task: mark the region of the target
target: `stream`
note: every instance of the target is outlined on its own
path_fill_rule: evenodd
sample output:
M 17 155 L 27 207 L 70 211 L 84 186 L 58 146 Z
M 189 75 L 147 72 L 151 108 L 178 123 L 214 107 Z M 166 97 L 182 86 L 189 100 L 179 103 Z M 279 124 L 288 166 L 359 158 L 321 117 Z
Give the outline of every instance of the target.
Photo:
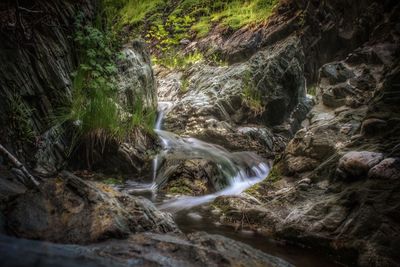
M 128 193 L 147 197 L 162 210 L 173 213 L 175 221 L 182 232 L 187 233 L 202 231 L 212 234 L 218 234 L 245 243 L 266 253 L 283 259 L 298 267 L 311 267 L 324 266 L 328 267 L 341 266 L 333 261 L 321 252 L 281 243 L 251 231 L 237 231 L 231 227 L 221 225 L 210 218 L 209 214 L 210 210 L 207 204 L 211 202 L 217 197 L 227 195 L 238 195 L 253 185 L 260 182 L 268 176 L 271 164 L 254 153 L 246 152 L 237 152 L 231 153 L 222 147 L 190 137 L 182 137 L 161 129 L 164 116 L 172 107 L 172 102 L 159 102 L 158 113 L 155 130 L 161 140 L 162 150 L 154 157 L 150 181 L 140 183 L 128 180 L 123 187 Z M 216 192 L 200 196 L 183 196 L 171 197 L 158 192 L 158 188 L 166 181 L 165 172 L 160 172 L 160 167 L 167 156 L 176 160 L 197 159 L 205 159 L 216 163 L 226 185 Z

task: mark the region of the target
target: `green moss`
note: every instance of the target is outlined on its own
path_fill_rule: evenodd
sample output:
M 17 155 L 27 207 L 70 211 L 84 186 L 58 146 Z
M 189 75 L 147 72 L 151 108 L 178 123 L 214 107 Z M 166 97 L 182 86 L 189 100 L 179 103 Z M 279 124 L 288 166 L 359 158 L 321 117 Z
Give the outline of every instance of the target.
M 263 113 L 265 109 L 263 103 L 262 99 L 261 94 L 259 91 L 254 88 L 254 83 L 252 77 L 252 72 L 248 71 L 244 73 L 242 82 L 243 84 L 243 89 L 242 94 L 243 98 L 247 105 L 254 113 L 256 115 Z
M 218 52 L 215 52 L 206 58 L 212 63 L 213 63 L 218 66 L 227 66 L 228 64 L 228 63 L 224 58 L 222 54 Z
M 307 94 L 314 96 L 316 96 L 316 87 L 317 86 L 313 85 L 307 88 Z
M 279 165 L 275 165 L 271 170 L 267 178 L 267 181 L 270 182 L 275 182 L 281 179 L 282 175 L 280 170 Z
M 105 184 L 112 185 L 119 185 L 123 184 L 123 179 L 122 177 L 114 178 L 111 177 L 103 180 L 101 181 Z
M 167 194 L 180 195 L 187 195 L 191 196 L 200 195 L 207 193 L 208 189 L 205 182 L 200 180 L 193 180 L 186 178 L 181 178 L 174 180 L 170 181 L 168 185 L 165 190 Z
M 191 29 L 196 32 L 196 37 L 199 38 L 205 37 L 209 32 L 212 26 L 211 21 L 206 17 L 202 17 L 204 18 L 200 18 L 196 23 L 192 25 Z
M 184 77 L 181 80 L 180 92 L 182 93 L 186 93 L 187 92 L 189 88 L 189 84 L 190 84 L 188 79 Z
M 247 193 L 253 196 L 258 198 L 262 198 L 263 194 L 268 188 L 272 186 L 272 184 L 276 182 L 281 179 L 282 175 L 279 169 L 279 165 L 275 165 L 271 170 L 267 178 L 265 179 L 259 183 L 254 185 L 245 191 Z
M 174 69 L 183 70 L 187 68 L 195 63 L 200 61 L 203 60 L 203 55 L 199 51 L 195 51 L 195 52 L 184 55 L 181 54 L 176 52 L 171 52 L 161 57 L 153 57 L 152 60 L 154 64 L 162 65 L 162 66 Z
M 211 21 L 219 21 L 222 25 L 227 26 L 235 30 L 247 25 L 255 23 L 259 23 L 266 20 L 271 14 L 273 9 L 279 1 L 275 0 L 259 0 L 251 1 L 236 0 L 227 2 L 220 11 L 214 12 L 211 16 Z
M 253 196 L 257 197 L 259 196 L 259 192 L 260 186 L 259 184 L 256 184 L 246 190 L 245 193 L 247 193 Z
M 139 23 L 142 22 L 147 14 L 156 11 L 157 7 L 163 5 L 164 1 L 162 0 L 145 0 L 147 1 L 139 0 L 127 0 L 129 1 L 124 0 L 125 3 L 123 7 L 120 11 L 119 13 L 121 16 L 121 20 L 122 24 L 132 24 L 134 25 Z

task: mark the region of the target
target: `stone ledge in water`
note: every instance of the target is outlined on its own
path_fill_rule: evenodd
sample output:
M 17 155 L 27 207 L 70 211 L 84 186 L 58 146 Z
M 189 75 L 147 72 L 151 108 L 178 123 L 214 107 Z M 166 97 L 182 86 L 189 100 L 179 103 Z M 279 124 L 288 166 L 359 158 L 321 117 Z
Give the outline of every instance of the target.
M 83 180 L 76 176 L 67 172 L 63 172 L 60 177 L 48 180 L 42 185 L 41 192 L 31 191 L 17 197 L 8 204 L 4 212 L 8 232 L 24 238 L 38 239 L 64 243 L 86 243 L 95 242 L 111 238 L 118 238 L 125 237 L 132 233 L 147 231 L 162 232 L 178 231 L 170 215 L 157 210 L 149 200 L 143 198 L 129 196 L 118 192 L 106 185 Z
M 169 266 L 174 267 L 185 266 L 275 266 L 282 267 L 291 265 L 285 261 L 252 248 L 245 244 L 217 235 L 209 235 L 205 233 L 191 233 L 188 237 L 164 234 L 156 234 L 144 233 L 134 235 L 125 240 L 113 240 L 106 242 L 87 246 L 52 244 L 52 243 L 19 239 L 0 235 L 0 255 L 5 266 L 11 266 L 47 267 L 51 266 L 70 267 L 91 267 L 98 266 L 102 267 L 137 266 Z

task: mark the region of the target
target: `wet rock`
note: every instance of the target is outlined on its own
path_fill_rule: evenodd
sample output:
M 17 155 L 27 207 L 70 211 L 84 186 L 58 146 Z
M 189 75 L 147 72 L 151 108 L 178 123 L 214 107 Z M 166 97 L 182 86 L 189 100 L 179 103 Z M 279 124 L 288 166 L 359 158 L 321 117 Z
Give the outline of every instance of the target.
M 346 97 L 349 95 L 353 95 L 355 93 L 352 86 L 346 83 L 347 84 L 340 84 L 330 87 L 322 89 L 322 100 L 323 104 L 329 107 L 336 108 L 344 105 L 348 102 L 347 101 Z
M 5 219 L 1 211 L 0 212 L 0 235 L 2 234 L 6 234 L 5 225 Z
M 349 83 L 353 85 L 358 89 L 365 91 L 373 89 L 376 87 L 376 83 L 375 79 L 371 73 L 370 69 L 366 68 L 364 70 L 363 68 L 361 75 L 359 75 L 351 79 L 350 79 Z
M 65 152 L 67 147 L 65 136 L 63 134 L 63 129 L 58 125 L 52 127 L 38 138 L 37 144 L 38 148 L 35 154 L 36 164 L 35 170 L 36 172 L 46 176 L 55 174 L 64 167 L 66 166 L 66 156 Z
M 305 157 L 299 156 L 301 157 L 292 157 L 288 158 L 286 162 L 287 166 L 285 167 L 287 168 L 286 173 L 294 174 L 297 173 L 302 173 L 304 172 L 313 170 L 317 165 L 318 167 L 318 161 L 311 158 Z
M 253 74 L 254 72 L 255 89 L 261 96 L 261 103 L 265 110 L 262 115 L 263 120 L 270 125 L 276 125 L 281 123 L 289 116 L 291 111 L 295 108 L 301 98 L 305 98 L 305 92 L 303 71 L 304 57 L 300 41 L 295 38 L 289 38 L 282 42 L 278 43 L 271 49 L 259 52 L 251 58 L 250 62 Z M 275 80 L 270 78 L 275 76 Z
M 217 235 L 209 235 L 205 233 L 194 233 L 187 236 L 163 235 L 146 233 L 131 236 L 125 240 L 114 240 L 88 246 L 66 245 L 12 238 L 0 235 L 0 254 L 4 265 L 12 267 L 20 266 L 45 267 L 51 266 L 70 267 L 81 267 L 108 266 L 112 267 L 133 266 L 164 266 L 173 267 L 196 266 L 260 266 L 291 267 L 289 263 L 276 257 L 271 256 L 242 243 Z
M 202 195 L 213 192 L 222 188 L 228 183 L 219 170 L 215 162 L 205 159 L 178 159 L 170 158 L 167 156 L 158 172 L 157 183 L 160 189 L 162 189 L 171 194 L 198 195 Z
M 362 178 L 367 174 L 369 170 L 380 162 L 383 158 L 383 154 L 379 153 L 372 152 L 366 151 L 351 151 L 344 155 L 340 160 L 338 166 L 338 171 L 341 176 L 351 178 Z
M 386 158 L 369 170 L 368 174 L 368 178 L 373 179 L 391 180 L 400 179 L 400 159 L 398 158 Z
M 383 120 L 374 118 L 370 118 L 372 119 L 367 119 L 363 121 L 361 128 L 361 135 L 368 137 L 372 137 L 383 133 L 385 132 L 387 126 L 387 122 Z
M 289 136 L 300 127 L 301 123 L 311 106 L 311 102 L 305 98 L 305 86 L 303 65 L 304 59 L 300 40 L 295 37 L 291 37 L 259 51 L 245 63 L 240 63 L 228 66 L 212 66 L 202 62 L 195 64 L 183 73 L 172 73 L 160 70 L 158 74 L 160 87 L 159 95 L 162 100 L 174 100 L 173 107 L 165 117 L 165 128 L 178 134 L 191 136 L 204 140 L 211 141 L 235 151 L 246 150 L 256 151 L 260 154 L 269 157 L 283 147 L 282 135 Z M 281 135 L 274 135 L 265 125 L 281 127 L 285 133 Z M 181 90 L 184 83 L 186 90 Z
M 354 77 L 354 73 L 343 63 L 342 62 L 339 62 L 335 63 L 330 63 L 323 66 L 320 71 L 320 76 L 323 77 L 328 78 L 329 82 L 332 84 L 336 84 L 344 82 L 348 79 Z
M 156 110 L 157 105 L 156 86 L 153 71 L 151 66 L 150 57 L 146 50 L 145 44 L 140 41 L 136 40 L 131 43 L 132 44 L 126 46 L 121 52 L 124 56 L 124 58 L 118 62 L 118 92 L 119 96 L 118 103 L 128 110 L 134 110 L 135 105 L 139 102 L 141 102 L 145 108 Z
M 17 236 L 33 239 L 39 239 L 64 243 L 86 243 L 95 242 L 111 238 L 118 238 L 125 237 L 132 233 L 147 231 L 162 232 L 176 231 L 177 229 L 170 215 L 157 210 L 151 202 L 143 198 L 134 197 L 122 194 L 103 184 L 85 181 L 70 173 L 62 172 L 62 178 L 50 179 L 43 184 L 40 191 L 30 191 L 17 197 L 7 204 L 4 214 L 6 218 L 7 231 Z

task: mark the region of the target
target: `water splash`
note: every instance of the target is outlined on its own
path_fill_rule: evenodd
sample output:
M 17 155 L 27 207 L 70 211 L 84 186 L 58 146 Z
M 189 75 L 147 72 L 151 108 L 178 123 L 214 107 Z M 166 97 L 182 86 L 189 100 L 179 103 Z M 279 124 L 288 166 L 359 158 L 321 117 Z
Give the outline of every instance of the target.
M 159 207 L 161 209 L 175 212 L 183 209 L 187 209 L 213 201 L 217 197 L 225 195 L 238 195 L 253 185 L 261 181 L 267 177 L 270 169 L 270 165 L 257 155 L 251 152 L 236 152 L 232 153 L 220 146 L 212 144 L 190 137 L 189 138 L 181 137 L 168 131 L 158 130 L 157 132 L 163 144 L 163 150 L 161 156 L 176 160 L 203 159 L 209 160 L 215 163 L 222 175 L 228 183 L 227 187 L 215 193 L 203 196 L 195 197 L 188 196 L 182 197 L 168 201 Z M 160 186 L 168 178 L 161 171 L 156 178 L 155 182 Z

